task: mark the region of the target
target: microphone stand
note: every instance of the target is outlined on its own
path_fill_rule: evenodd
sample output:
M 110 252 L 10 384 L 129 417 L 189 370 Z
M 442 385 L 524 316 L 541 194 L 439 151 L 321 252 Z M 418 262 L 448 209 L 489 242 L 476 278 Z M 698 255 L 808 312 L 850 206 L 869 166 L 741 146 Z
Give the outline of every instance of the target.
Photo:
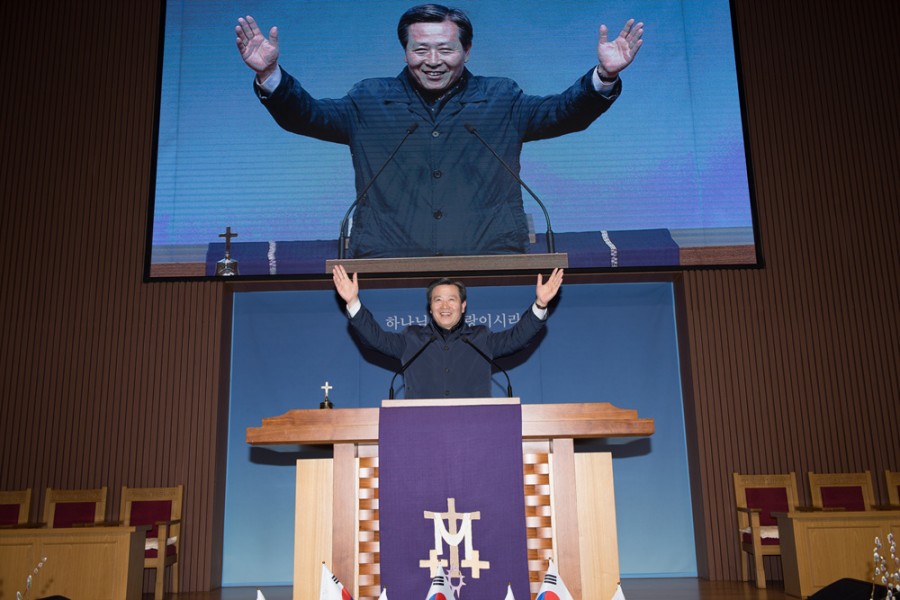
M 529 194 L 532 196 L 543 212 L 547 227 L 546 236 L 548 251 L 551 254 L 555 253 L 555 244 L 549 214 L 544 204 L 525 182 L 521 178 L 494 149 L 478 132 L 476 128 L 470 123 L 464 123 L 465 129 L 475 136 L 494 156 Z
M 503 373 L 507 380 L 507 397 L 512 398 L 513 396 L 510 379 L 506 371 L 496 363 L 493 359 L 488 356 L 465 336 L 461 336 L 462 341 L 471 347 L 483 358 L 493 366 Z
M 437 339 L 437 335 L 432 335 L 428 341 L 404 364 L 401 366 L 400 370 L 395 373 L 391 380 L 389 390 L 389 399 L 394 399 L 394 383 L 397 376 L 405 372 L 405 371 L 424 351 L 427 347 Z
M 347 224 L 352 210 L 356 207 L 386 167 L 393 159 L 402 146 L 408 138 L 419 126 L 418 122 L 413 122 L 407 129 L 404 136 L 381 167 L 359 194 L 347 210 L 341 222 L 338 240 L 339 245 L 338 250 L 338 259 L 345 259 L 346 234 Z

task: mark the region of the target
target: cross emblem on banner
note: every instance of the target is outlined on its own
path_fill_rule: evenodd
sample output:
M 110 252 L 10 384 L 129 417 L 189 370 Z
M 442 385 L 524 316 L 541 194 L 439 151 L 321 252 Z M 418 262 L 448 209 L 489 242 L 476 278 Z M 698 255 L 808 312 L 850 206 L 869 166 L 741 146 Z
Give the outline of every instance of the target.
M 424 511 L 424 518 L 433 520 L 435 531 L 435 548 L 430 550 L 428 559 L 419 561 L 420 568 L 429 568 L 431 577 L 436 576 L 441 568 L 447 568 L 449 578 L 459 578 L 461 587 L 463 577 L 462 568 L 469 568 L 473 579 L 479 579 L 481 569 L 490 569 L 490 562 L 480 560 L 479 552 L 473 548 L 472 531 L 472 522 L 481 518 L 480 511 L 468 513 L 459 513 L 456 509 L 455 498 L 447 498 L 447 512 Z M 449 547 L 449 559 L 441 558 L 444 550 L 442 542 L 446 542 Z M 465 557 L 460 561 L 459 552 L 459 544 L 464 542 Z

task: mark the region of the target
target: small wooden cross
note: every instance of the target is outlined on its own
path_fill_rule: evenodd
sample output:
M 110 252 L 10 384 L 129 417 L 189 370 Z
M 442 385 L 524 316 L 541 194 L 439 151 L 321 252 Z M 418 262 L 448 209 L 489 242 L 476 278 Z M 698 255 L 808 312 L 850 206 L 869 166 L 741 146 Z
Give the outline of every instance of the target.
M 219 234 L 218 237 L 225 238 L 225 253 L 226 257 L 230 257 L 231 239 L 239 236 L 237 233 L 232 233 L 230 226 L 227 226 L 224 234 Z

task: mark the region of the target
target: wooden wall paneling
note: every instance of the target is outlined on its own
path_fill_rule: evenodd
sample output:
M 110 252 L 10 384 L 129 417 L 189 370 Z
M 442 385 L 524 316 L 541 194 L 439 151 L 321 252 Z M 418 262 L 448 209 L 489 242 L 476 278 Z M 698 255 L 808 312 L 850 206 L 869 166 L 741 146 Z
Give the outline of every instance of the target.
M 131 485 L 157 485 L 188 477 L 183 467 L 192 456 L 183 449 L 208 422 L 222 407 L 202 400 L 218 392 L 220 314 L 216 302 L 221 290 L 210 284 L 148 286 L 140 283 L 155 78 L 156 4 L 124 5 L 109 2 L 88 9 L 36 6 L 19 22 L 39 22 L 49 33 L 47 43 L 37 47 L 35 60 L 43 77 L 34 77 L 32 64 L 13 80 L 33 82 L 28 94 L 7 94 L 3 104 L 29 108 L 12 112 L 25 118 L 4 135 L 3 156 L 18 154 L 4 162 L 5 191 L 15 198 L 4 214 L 3 249 L 13 268 L 6 279 L 16 291 L 3 290 L 2 305 L 13 323 L 5 330 L 3 355 L 3 421 L 17 426 L 3 426 L 4 444 L 3 486 L 25 481 L 74 487 L 102 480 L 116 492 L 126 478 Z M 193 463 L 197 485 L 208 488 L 217 467 Z M 108 49 L 129 68 L 97 69 Z M 209 567 L 189 582 L 186 588 L 208 585 Z M 201 550 L 207 543 L 190 534 L 190 524 L 186 534 Z M 210 514 L 208 506 L 194 506 L 194 514 Z M 134 72 L 144 76 L 141 85 L 134 85 Z M 214 343 L 215 352 L 195 351 Z M 199 456 L 210 462 L 214 451 Z M 221 446 L 214 434 L 206 439 Z M 171 461 L 171 448 L 181 456 Z
M 758 279 L 747 291 L 757 293 L 763 309 L 760 329 L 720 330 L 708 305 L 698 304 L 699 310 L 691 310 L 691 337 L 725 336 L 733 356 L 748 360 L 723 366 L 692 355 L 695 382 L 715 374 L 729 398 L 747 399 L 771 417 L 737 435 L 738 462 L 759 470 L 803 470 L 803 464 L 820 463 L 837 470 L 879 460 L 861 433 L 879 430 L 877 423 L 887 412 L 896 416 L 896 367 L 887 363 L 897 357 L 895 293 L 887 303 L 877 295 L 879 283 L 896 290 L 897 262 L 883 259 L 896 253 L 897 208 L 862 190 L 873 185 L 885 174 L 868 170 L 896 152 L 896 144 L 881 145 L 874 161 L 855 165 L 855 157 L 873 152 L 859 141 L 857 115 L 874 127 L 881 121 L 870 117 L 873 107 L 857 98 L 857 86 L 830 86 L 832 61 L 821 59 L 823 32 L 840 20 L 839 13 L 801 3 L 783 5 L 739 2 L 737 6 L 745 78 L 762 82 L 758 74 L 777 63 L 769 54 L 770 36 L 746 36 L 755 23 L 816 13 L 817 18 L 802 29 L 783 69 L 768 69 L 765 88 L 746 86 L 767 269 L 760 273 L 687 274 L 685 288 L 708 283 L 714 287 L 709 298 L 690 295 L 688 302 L 735 302 L 733 284 Z M 763 433 L 767 426 L 792 426 L 784 445 Z M 746 372 L 763 397 L 752 398 L 753 389 L 738 386 Z M 749 455 L 764 441 L 774 451 L 769 455 Z M 715 418 L 712 398 L 694 400 Z M 719 479 L 704 481 L 708 499 Z M 697 395 L 707 394 L 710 386 L 694 384 Z M 720 471 L 725 472 L 727 458 L 717 458 Z M 889 131 L 896 128 L 896 116 L 891 114 Z M 848 135 L 855 139 L 851 145 L 842 142 Z M 756 338 L 745 344 L 743 334 Z M 711 564 L 713 576 L 720 565 Z M 872 338 L 886 345 L 871 345 Z

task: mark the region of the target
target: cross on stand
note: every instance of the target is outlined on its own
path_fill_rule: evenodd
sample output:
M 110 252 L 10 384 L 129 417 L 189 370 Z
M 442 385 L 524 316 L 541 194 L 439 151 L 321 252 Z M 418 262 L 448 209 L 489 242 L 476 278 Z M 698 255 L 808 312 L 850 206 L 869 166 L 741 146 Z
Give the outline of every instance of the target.
M 333 408 L 333 405 L 329 399 L 329 391 L 335 388 L 329 384 L 327 380 L 324 385 L 319 388 L 324 390 L 324 400 L 320 404 L 320 409 L 328 409 Z
M 238 237 L 238 233 L 232 233 L 230 225 L 223 234 L 219 234 L 218 237 L 225 238 L 225 255 L 226 259 L 230 258 L 231 240 L 233 238 Z
M 216 276 L 234 276 L 238 275 L 238 261 L 234 260 L 230 258 L 231 242 L 232 238 L 238 237 L 238 233 L 232 233 L 230 225 L 223 234 L 217 236 L 225 239 L 225 255 L 223 259 L 219 260 L 216 264 L 216 268 L 215 272 Z

